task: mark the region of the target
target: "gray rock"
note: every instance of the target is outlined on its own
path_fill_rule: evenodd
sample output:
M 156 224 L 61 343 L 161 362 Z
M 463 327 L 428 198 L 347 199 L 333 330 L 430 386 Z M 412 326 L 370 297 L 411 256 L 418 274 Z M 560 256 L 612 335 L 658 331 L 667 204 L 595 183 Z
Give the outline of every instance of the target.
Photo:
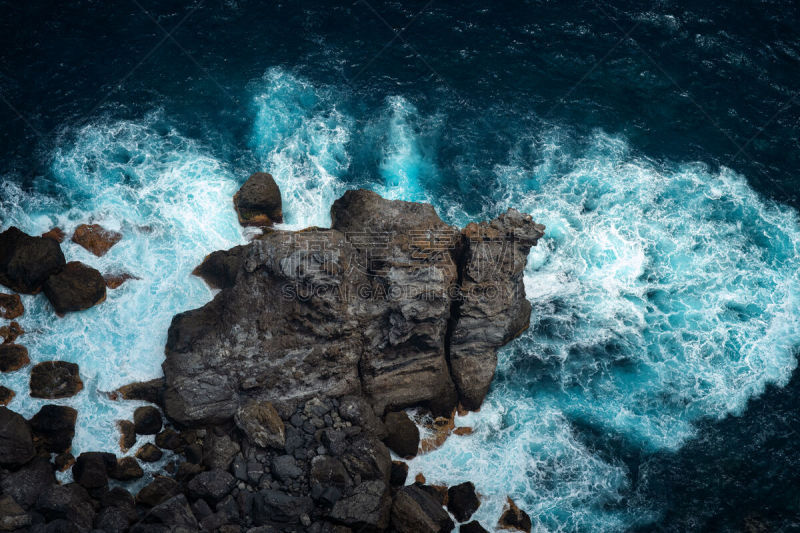
M 185 527 L 183 528 L 198 529 L 198 524 L 196 519 L 184 494 L 179 494 L 153 507 L 150 511 L 144 518 L 142 522 L 146 524 L 162 524 L 174 528 Z
M 443 508 L 441 503 L 437 501 L 426 491 L 415 485 L 410 485 L 402 488 L 395 496 L 391 512 L 392 527 L 399 533 L 436 533 L 452 531 L 455 526 L 447 512 Z
M 212 432 L 208 432 L 203 443 L 203 464 L 212 469 L 228 470 L 234 458 L 240 451 L 240 445 L 227 435 L 217 435 Z
M 310 513 L 313 508 L 313 503 L 309 497 L 295 497 L 282 492 L 270 489 L 260 490 L 255 496 L 253 504 L 253 518 L 256 525 L 264 525 L 269 522 L 298 523 L 301 515 Z
M 375 480 L 362 483 L 355 488 L 352 494 L 338 500 L 334 505 L 329 514 L 329 518 L 355 529 L 384 530 L 388 525 L 391 507 L 391 499 L 387 485 L 382 481 Z
M 480 502 L 475 491 L 475 485 L 471 482 L 466 482 L 453 486 L 448 489 L 447 508 L 459 522 L 466 522 L 480 506 Z
M 47 458 L 40 457 L 34 459 L 17 471 L 0 475 L 0 488 L 3 494 L 10 496 L 20 505 L 27 509 L 34 504 L 42 491 L 55 482 L 55 478 L 52 466 Z
M 117 507 L 108 507 L 103 509 L 99 512 L 95 521 L 95 525 L 96 529 L 102 530 L 108 533 L 121 533 L 127 530 L 130 524 L 128 517 L 124 510 Z
M 43 490 L 39 496 L 35 506 L 36 510 L 49 521 L 60 520 L 66 520 L 73 523 L 80 528 L 91 529 L 95 517 L 95 513 L 89 496 L 83 488 L 75 484 L 65 486 L 61 485 L 51 485 Z
M 0 531 L 12 531 L 24 528 L 31 524 L 31 516 L 10 496 L 0 496 Z
M 204 498 L 211 501 L 219 501 L 232 490 L 236 482 L 235 478 L 229 473 L 222 470 L 216 469 L 200 473 L 196 476 L 188 483 L 187 487 L 190 493 L 193 498 Z
M 294 457 L 287 455 L 275 457 L 272 462 L 271 471 L 277 478 L 285 483 L 286 482 L 301 476 L 303 472 L 298 466 Z

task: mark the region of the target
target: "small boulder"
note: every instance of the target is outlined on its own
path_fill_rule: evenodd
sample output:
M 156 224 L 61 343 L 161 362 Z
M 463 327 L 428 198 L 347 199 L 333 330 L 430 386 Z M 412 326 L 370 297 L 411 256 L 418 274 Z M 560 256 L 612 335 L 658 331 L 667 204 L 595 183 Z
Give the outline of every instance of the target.
M 54 484 L 47 487 L 39 494 L 35 505 L 36 509 L 48 522 L 57 521 L 66 521 L 65 529 L 53 528 L 53 531 L 87 531 L 91 529 L 94 521 L 95 513 L 90 496 L 84 488 L 77 484 L 73 483 L 68 485 L 62 485 Z
M 107 288 L 112 290 L 118 288 L 128 280 L 139 280 L 140 278 L 128 273 L 120 273 L 118 274 L 108 274 L 104 275 L 104 280 Z
M 32 435 L 28 422 L 19 414 L 5 407 L 0 407 L 0 465 L 4 465 L 13 467 L 23 465 L 33 458 L 35 453 Z
M 455 526 L 447 512 L 442 508 L 441 504 L 426 491 L 415 485 L 408 485 L 398 491 L 395 497 L 391 513 L 392 524 L 395 531 L 399 533 L 435 533 L 452 531 Z
M 474 520 L 466 524 L 461 525 L 459 529 L 460 533 L 490 533 L 477 521 Z
M 167 428 L 156 435 L 155 442 L 159 448 L 170 450 L 176 450 L 181 447 L 182 444 L 180 434 L 171 428 Z
M 252 517 L 255 524 L 260 525 L 272 524 L 276 522 L 283 523 L 297 523 L 303 514 L 309 514 L 313 509 L 313 501 L 308 497 L 292 496 L 283 492 L 271 489 L 264 489 L 254 495 Z
M 289 455 L 282 455 L 273 459 L 272 464 L 272 473 L 280 480 L 286 483 L 301 476 L 303 472 L 297 465 L 295 458 Z
M 108 483 L 108 473 L 116 468 L 117 462 L 115 455 L 113 454 L 101 452 L 84 452 L 78 456 L 72 470 L 73 477 L 78 484 L 87 489 L 96 489 L 105 487 Z
M 78 413 L 74 408 L 66 406 L 47 404 L 42 407 L 38 413 L 31 418 L 30 423 L 34 439 L 34 443 L 37 448 L 49 453 L 61 453 L 69 451 L 75 431 L 75 425 Z
M 31 525 L 32 519 L 30 515 L 12 498 L 7 496 L 0 496 L 0 531 L 8 531 L 21 530 Z
M 10 324 L 0 327 L 0 337 L 3 337 L 3 344 L 13 343 L 17 338 L 25 333 L 24 329 L 20 325 L 17 321 L 12 321 Z
M 99 257 L 104 255 L 118 242 L 122 239 L 122 234 L 112 230 L 108 230 L 97 224 L 81 224 L 75 230 L 71 240 Z
M 126 452 L 134 446 L 136 441 L 136 435 L 134 423 L 128 420 L 119 420 L 117 423 L 117 427 L 120 433 L 119 445 L 122 451 Z
M 393 487 L 400 487 L 404 486 L 407 478 L 409 469 L 408 464 L 402 461 L 392 461 L 391 471 L 390 476 L 390 485 Z
M 129 456 L 118 459 L 117 464 L 108 472 L 110 478 L 121 481 L 128 481 L 141 478 L 144 474 L 143 470 L 135 458 Z
M 193 498 L 203 498 L 210 501 L 219 501 L 233 489 L 236 483 L 235 478 L 228 472 L 216 469 L 208 471 L 201 472 L 190 481 L 187 486 L 189 492 Z
M 12 343 L 0 344 L 0 372 L 9 372 L 18 370 L 28 364 L 30 361 L 27 348 L 23 346 Z
M 62 361 L 47 361 L 35 365 L 31 371 L 30 382 L 31 396 L 37 398 L 53 399 L 70 397 L 75 395 L 83 389 L 83 383 L 80 378 L 78 364 Z
M 0 406 L 6 406 L 12 401 L 16 394 L 14 391 L 4 386 L 0 386 Z
M 56 469 L 60 472 L 64 472 L 72 467 L 75 463 L 75 458 L 70 452 L 66 452 L 57 455 L 54 459 L 53 463 Z
M 263 172 L 258 172 L 251 175 L 248 179 L 234 196 L 234 203 L 240 223 L 245 226 L 271 226 L 275 223 L 283 222 L 281 194 L 280 190 L 274 179 L 270 174 Z
M 203 441 L 202 454 L 202 463 L 210 469 L 228 470 L 235 456 L 240 450 L 240 445 L 227 435 L 216 435 L 213 431 L 209 431 Z M 187 452 L 187 458 L 189 457 Z
M 391 497 L 387 486 L 381 480 L 365 481 L 357 486 L 351 494 L 338 500 L 330 511 L 330 518 L 358 531 L 383 531 L 388 527 L 391 508 Z
M 384 440 L 385 444 L 400 457 L 415 457 L 419 448 L 420 437 L 418 428 L 405 412 L 399 411 L 388 413 L 385 418 L 385 424 L 387 432 L 387 436 Z
M 19 504 L 27 509 L 35 503 L 40 493 L 47 487 L 55 483 L 56 481 L 52 466 L 47 457 L 37 457 L 16 471 L 0 475 L 0 493 L 10 496 Z
M 506 505 L 498 523 L 499 529 L 504 529 L 522 531 L 526 533 L 530 533 L 532 525 L 531 519 L 527 513 L 519 508 L 512 499 L 508 496 Z
M 198 531 L 198 523 L 196 518 L 193 513 L 185 495 L 178 494 L 154 506 L 146 516 L 142 519 L 142 524 L 134 527 L 131 531 L 136 532 L 140 531 L 144 532 L 161 531 L 161 529 L 152 526 L 158 524 L 165 526 L 164 531 L 187 532 Z
M 46 232 L 41 235 L 42 238 L 54 240 L 55 242 L 62 243 L 66 239 L 66 235 L 62 229 L 58 227 L 53 227 L 52 229 Z
M 162 416 L 158 409 L 152 406 L 144 406 L 137 408 L 134 412 L 134 418 L 135 432 L 140 435 L 153 435 L 158 433 L 162 427 Z
M 235 415 L 235 421 L 237 425 L 245 434 L 252 444 L 265 448 L 284 449 L 285 443 L 285 426 L 277 411 L 271 403 L 265 402 L 252 401 L 239 409 Z
M 466 522 L 480 506 L 480 502 L 476 494 L 473 482 L 466 482 L 450 487 L 448 491 L 447 508 L 459 522 Z
M 106 286 L 105 281 L 99 271 L 80 262 L 73 261 L 66 264 L 60 272 L 49 277 L 43 284 L 44 293 L 53 306 L 57 314 L 62 315 L 68 312 L 76 312 L 90 308 L 104 301 L 106 297 Z
M 142 461 L 147 462 L 155 462 L 161 459 L 163 452 L 156 446 L 151 443 L 146 443 L 136 451 L 136 457 Z
M 0 283 L 17 292 L 31 294 L 39 292 L 43 284 L 48 277 L 60 271 L 64 266 L 66 261 L 58 243 L 53 240 L 29 236 L 14 226 L 0 233 Z
M 161 476 L 155 476 L 152 482 L 141 489 L 136 496 L 135 500 L 137 504 L 152 507 L 157 505 L 171 498 L 180 492 L 179 484 L 173 479 Z
M 20 317 L 24 312 L 24 308 L 20 296 L 17 294 L 12 294 L 0 293 L 0 317 L 11 320 Z

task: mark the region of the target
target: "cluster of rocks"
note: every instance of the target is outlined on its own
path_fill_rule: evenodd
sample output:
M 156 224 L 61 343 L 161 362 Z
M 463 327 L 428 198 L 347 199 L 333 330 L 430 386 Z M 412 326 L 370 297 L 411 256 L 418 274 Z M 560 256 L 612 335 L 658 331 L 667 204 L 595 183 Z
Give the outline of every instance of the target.
M 407 459 L 427 449 L 405 408 L 425 409 L 442 422 L 444 439 L 451 432 L 453 411 L 480 407 L 495 372 L 496 350 L 527 327 L 530 311 L 521 277 L 529 250 L 541 236 L 544 228 L 513 209 L 495 219 L 460 230 L 442 222 L 430 205 L 386 200 L 369 191 L 349 191 L 332 206 L 332 227 L 291 232 L 269 229 L 249 244 L 209 255 L 195 272 L 221 291 L 203 308 L 176 315 L 169 330 L 163 379 L 127 386 L 114 393 L 115 398 L 150 402 L 155 405 L 136 409 L 133 420 L 118 421 L 121 452 L 133 454 L 119 458 L 107 451 L 83 453 L 72 459 L 65 438 L 42 437 L 43 420 L 58 419 L 53 428 L 68 425 L 68 414 L 47 412 L 31 422 L 5 409 L 0 423 L 0 478 L 17 480 L 1 485 L 0 530 L 54 531 L 96 529 L 105 531 L 346 532 L 358 531 L 447 532 L 458 526 L 462 532 L 487 531 L 471 518 L 481 503 L 470 481 L 451 487 L 428 485 L 420 475 L 409 485 Z M 268 174 L 259 173 L 250 178 L 233 200 L 243 224 L 267 226 L 281 219 L 279 190 Z M 530 531 L 530 518 L 510 500 L 498 527 Z M 108 482 L 128 483 L 145 475 L 141 463 L 161 462 L 161 470 L 133 496 Z M 52 470 L 72 468 L 73 484 L 55 484 Z M 154 435 L 153 442 L 140 442 L 139 435 Z M 33 487 L 23 494 L 14 487 Z

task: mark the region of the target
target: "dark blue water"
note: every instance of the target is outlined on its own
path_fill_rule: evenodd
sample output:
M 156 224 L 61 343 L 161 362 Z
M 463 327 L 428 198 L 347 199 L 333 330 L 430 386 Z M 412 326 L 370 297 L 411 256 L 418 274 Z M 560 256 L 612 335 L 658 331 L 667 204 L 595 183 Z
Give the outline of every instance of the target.
M 800 184 L 800 6 L 793 2 L 732 3 L 703 7 L 695 3 L 405 2 L 180 3 L 135 1 L 5 4 L 0 37 L 0 155 L 0 228 L 14 223 L 33 233 L 58 223 L 67 229 L 90 218 L 129 232 L 98 267 L 132 270 L 142 278 L 91 311 L 51 325 L 44 303 L 26 298 L 28 342 L 34 361 L 57 357 L 77 361 L 94 382 L 77 400 L 84 429 L 76 437 L 77 449 L 115 442 L 113 421 L 121 409 L 97 393 L 131 379 L 157 375 L 166 328 L 173 313 L 202 304 L 211 294 L 187 273 L 206 252 L 243 241 L 228 200 L 238 184 L 257 168 L 271 171 L 282 185 L 290 227 L 327 223 L 330 202 L 349 187 L 364 186 L 391 197 L 433 202 L 444 219 L 457 223 L 493 216 L 510 205 L 528 211 L 548 226 L 548 235 L 531 257 L 525 283 L 535 309 L 531 329 L 501 354 L 498 379 L 482 412 L 463 420 L 477 430 L 411 465 L 444 483 L 473 478 L 487 498 L 480 512 L 483 523 L 492 524 L 507 493 L 522 503 L 540 531 L 791 529 L 797 525 L 799 463 L 796 361 L 800 340 L 798 275 Z M 34 413 L 38 404 L 21 393 L 12 407 Z M 25 375 L 0 377 L 22 391 Z M 66 255 L 83 260 L 80 249 L 66 245 Z

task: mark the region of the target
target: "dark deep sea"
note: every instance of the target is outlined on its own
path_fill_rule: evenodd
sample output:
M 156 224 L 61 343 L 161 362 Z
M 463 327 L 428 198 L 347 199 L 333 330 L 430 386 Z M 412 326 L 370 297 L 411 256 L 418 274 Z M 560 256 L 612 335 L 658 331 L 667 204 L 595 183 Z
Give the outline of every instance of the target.
M 0 33 L 0 231 L 12 224 L 37 235 L 57 224 L 68 232 L 88 219 L 124 232 L 126 238 L 101 259 L 66 241 L 64 255 L 108 271 L 128 271 L 141 278 L 110 294 L 106 304 L 55 322 L 42 297 L 25 296 L 24 337 L 34 363 L 54 358 L 79 362 L 87 387 L 79 396 L 60 402 L 80 408 L 73 453 L 116 445 L 115 421 L 133 410 L 101 394 L 122 384 L 159 375 L 167 327 L 174 313 L 203 305 L 213 293 L 189 273 L 208 252 L 246 242 L 229 199 L 252 171 L 269 170 L 282 188 L 287 228 L 328 224 L 330 203 L 348 188 L 366 187 L 392 198 L 431 202 L 446 222 L 462 225 L 516 206 L 547 226 L 547 234 L 529 258 L 525 289 L 534 306 L 530 329 L 501 352 L 496 381 L 484 408 L 459 420 L 476 431 L 412 462 L 411 469 L 435 483 L 473 480 L 484 499 L 476 519 L 493 526 L 509 494 L 532 516 L 535 531 L 800 531 L 800 294 L 800 3 L 794 2 L 380 2 L 294 2 L 121 0 L 116 2 L 3 2 Z M 30 417 L 42 404 L 27 395 L 27 374 L 0 374 L 0 382 L 19 392 L 10 407 Z

